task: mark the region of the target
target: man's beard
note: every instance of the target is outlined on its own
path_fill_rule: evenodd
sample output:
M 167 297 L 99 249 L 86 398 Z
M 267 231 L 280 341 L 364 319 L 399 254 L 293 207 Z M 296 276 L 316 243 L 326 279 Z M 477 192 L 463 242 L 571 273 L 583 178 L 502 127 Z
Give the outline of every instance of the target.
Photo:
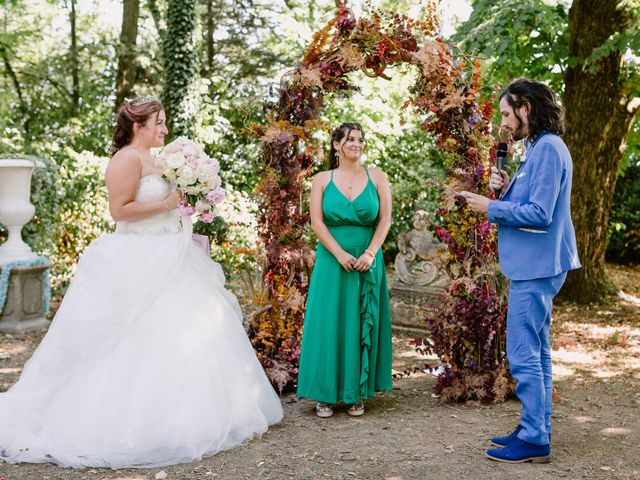
M 511 136 L 516 142 L 523 139 L 524 138 L 526 138 L 529 132 L 526 131 L 522 122 L 517 116 L 518 122 L 518 127 L 512 132 Z

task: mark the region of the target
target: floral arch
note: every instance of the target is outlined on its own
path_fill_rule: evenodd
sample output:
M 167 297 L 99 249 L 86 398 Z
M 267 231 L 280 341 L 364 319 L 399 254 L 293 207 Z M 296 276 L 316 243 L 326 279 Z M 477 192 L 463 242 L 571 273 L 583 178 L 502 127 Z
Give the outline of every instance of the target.
M 417 347 L 433 351 L 448 365 L 435 388 L 445 400 L 473 399 L 484 401 L 502 400 L 511 388 L 503 350 L 505 309 L 495 271 L 496 244 L 494 231 L 487 221 L 455 203 L 455 191 L 487 189 L 487 167 L 495 146 L 490 134 L 491 103 L 480 99 L 480 63 L 458 52 L 440 37 L 435 5 L 427 6 L 424 20 L 417 20 L 398 13 L 374 10 L 369 17 L 356 19 L 351 11 L 340 5 L 334 18 L 314 36 L 298 67 L 282 77 L 278 102 L 266 105 L 267 119 L 265 124 L 253 128 L 262 141 L 263 161 L 261 166 L 259 234 L 266 253 L 266 265 L 263 274 L 268 296 L 266 303 L 252 319 L 249 332 L 253 345 L 270 379 L 280 390 L 293 386 L 297 377 L 299 351 L 307 288 L 305 273 L 313 263 L 312 252 L 304 237 L 309 214 L 303 210 L 304 183 L 322 160 L 323 148 L 313 136 L 315 130 L 329 127 L 318 121 L 325 93 L 354 90 L 349 78 L 349 72 L 361 70 L 368 76 L 389 79 L 386 68 L 401 64 L 413 65 L 418 71 L 417 81 L 403 107 L 414 109 L 420 116 L 422 129 L 434 136 L 450 171 L 448 183 L 443 187 L 441 221 L 434 231 L 448 247 L 447 267 L 453 280 L 438 309 L 427 321 L 431 334 L 430 339 L 418 343 Z

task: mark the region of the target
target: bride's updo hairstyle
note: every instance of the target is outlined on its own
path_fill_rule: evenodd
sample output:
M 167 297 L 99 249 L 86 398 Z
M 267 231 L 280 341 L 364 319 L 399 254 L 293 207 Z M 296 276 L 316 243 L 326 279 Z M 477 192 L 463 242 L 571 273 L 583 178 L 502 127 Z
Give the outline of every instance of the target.
M 147 96 L 134 99 L 123 104 L 116 115 L 116 123 L 113 133 L 112 141 L 114 153 L 128 144 L 133 139 L 133 130 L 136 123 L 144 125 L 150 116 L 157 112 L 164 110 L 163 106 L 156 96 Z

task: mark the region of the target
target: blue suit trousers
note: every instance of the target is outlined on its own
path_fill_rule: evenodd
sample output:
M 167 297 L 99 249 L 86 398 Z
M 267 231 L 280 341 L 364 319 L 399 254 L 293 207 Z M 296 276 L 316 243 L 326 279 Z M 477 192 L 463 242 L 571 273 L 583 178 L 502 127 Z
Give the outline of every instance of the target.
M 549 443 L 550 424 L 552 411 L 552 374 L 551 351 L 549 339 L 553 299 L 559 291 L 565 281 L 567 272 L 563 272 L 555 276 L 530 280 L 510 281 L 507 321 L 507 355 L 512 375 L 517 380 L 516 393 L 522 404 L 522 411 L 520 424 L 523 428 L 518 435 L 521 440 L 538 445 L 545 445 Z

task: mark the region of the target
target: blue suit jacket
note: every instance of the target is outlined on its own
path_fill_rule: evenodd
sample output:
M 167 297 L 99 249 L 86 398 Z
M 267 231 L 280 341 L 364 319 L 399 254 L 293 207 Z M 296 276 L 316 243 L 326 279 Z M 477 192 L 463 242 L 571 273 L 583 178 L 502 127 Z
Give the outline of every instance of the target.
M 488 208 L 489 221 L 498 225 L 498 249 L 501 268 L 506 277 L 512 280 L 528 280 L 555 276 L 562 272 L 580 267 L 570 209 L 570 201 L 573 167 L 570 152 L 561 138 L 555 134 L 545 133 L 530 147 L 524 162 L 514 175 L 505 193 L 500 200 L 490 201 Z

